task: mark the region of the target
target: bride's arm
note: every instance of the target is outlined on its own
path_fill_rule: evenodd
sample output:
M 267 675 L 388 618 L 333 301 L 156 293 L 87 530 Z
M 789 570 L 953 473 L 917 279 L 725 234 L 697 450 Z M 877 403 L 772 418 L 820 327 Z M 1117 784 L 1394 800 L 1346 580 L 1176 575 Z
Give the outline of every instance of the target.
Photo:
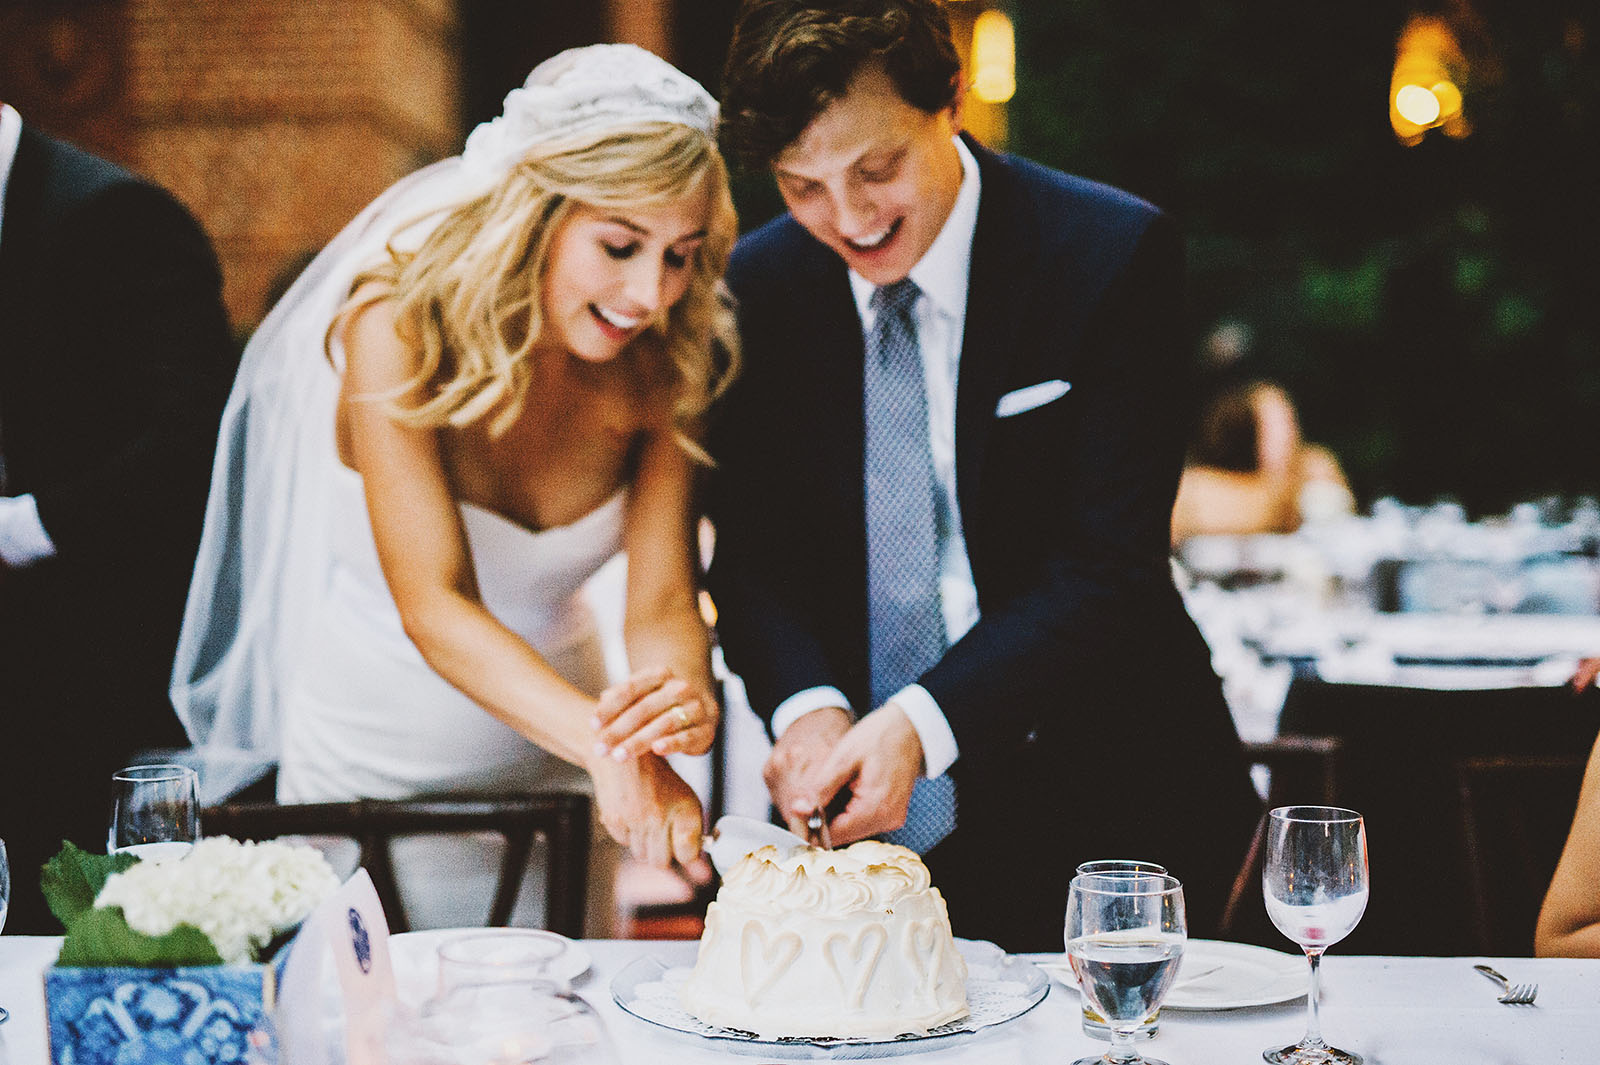
M 714 696 L 706 626 L 698 610 L 696 574 L 696 517 L 693 504 L 694 465 L 666 428 L 654 430 L 642 449 L 623 534 L 628 560 L 624 630 L 632 676 L 627 683 L 610 688 L 600 699 L 599 715 L 604 725 L 598 739 L 618 759 L 646 753 L 705 753 L 713 741 L 720 712 Z
M 347 455 L 363 481 L 378 557 L 407 634 L 432 669 L 488 711 L 533 742 L 570 762 L 587 767 L 593 759 L 593 700 L 560 676 L 530 645 L 498 621 L 482 603 L 460 514 L 448 479 L 437 432 L 403 426 L 391 418 L 382 399 L 412 376 L 416 356 L 396 334 L 392 302 L 380 300 L 355 313 L 344 326 L 345 371 L 340 399 Z
M 1542 956 L 1600 957 L 1600 899 L 1594 887 L 1600 880 L 1600 741 L 1592 751 L 1580 792 L 1576 812 L 1569 835 L 1538 918 L 1535 934 L 1535 955 Z

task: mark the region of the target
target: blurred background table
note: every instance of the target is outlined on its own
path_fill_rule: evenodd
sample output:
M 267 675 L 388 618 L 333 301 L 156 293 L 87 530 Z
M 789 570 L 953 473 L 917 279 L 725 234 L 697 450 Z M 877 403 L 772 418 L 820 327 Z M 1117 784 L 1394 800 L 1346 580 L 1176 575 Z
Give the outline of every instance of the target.
M 1534 918 L 1571 820 L 1584 763 L 1600 727 L 1600 695 L 1574 696 L 1566 684 L 1581 657 L 1600 655 L 1600 510 L 1585 502 L 1559 522 L 1542 520 L 1539 508 L 1524 505 L 1503 518 L 1468 523 L 1458 507 L 1406 508 L 1389 501 L 1367 517 L 1350 517 L 1285 536 L 1205 537 L 1185 543 L 1175 562 L 1188 607 L 1207 639 L 1240 735 L 1267 760 L 1305 736 L 1330 741 L 1314 774 L 1303 757 L 1274 780 L 1257 779 L 1272 802 L 1335 802 L 1365 814 L 1370 838 L 1373 896 L 1367 916 L 1348 942 L 1352 950 L 1416 954 L 1530 954 Z M 1259 884 L 1247 883 L 1234 934 L 1272 945 L 1275 933 L 1259 916 Z

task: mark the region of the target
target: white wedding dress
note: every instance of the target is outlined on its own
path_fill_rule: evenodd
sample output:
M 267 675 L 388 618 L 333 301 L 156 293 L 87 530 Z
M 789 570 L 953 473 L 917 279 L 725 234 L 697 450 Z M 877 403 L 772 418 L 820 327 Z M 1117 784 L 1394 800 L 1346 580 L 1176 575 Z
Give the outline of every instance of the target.
M 284 802 L 321 802 L 368 798 L 405 798 L 434 793 L 500 793 L 592 789 L 587 773 L 532 744 L 433 672 L 402 629 L 400 616 L 381 571 L 359 475 L 340 464 L 329 506 L 331 561 L 319 609 L 310 610 L 299 663 L 282 694 L 278 798 Z M 596 695 L 607 683 L 605 659 L 593 612 L 584 596 L 584 583 L 619 550 L 626 492 L 622 491 L 571 524 L 535 532 L 470 502 L 459 505 L 485 606 L 577 688 Z M 501 858 L 498 838 L 488 833 L 474 838 L 432 836 L 396 841 L 395 862 L 403 902 L 413 928 L 473 926 L 485 923 Z M 594 841 L 599 860 L 592 863 L 591 926 L 603 928 L 611 894 L 600 881 L 615 873 L 614 846 L 602 831 Z M 537 851 L 512 923 L 543 924 L 542 857 Z
M 712 135 L 717 104 L 699 84 L 641 48 L 600 44 L 562 53 L 542 64 L 507 97 L 502 115 L 473 129 L 461 154 L 435 163 L 395 183 L 368 206 L 315 258 L 251 336 L 223 417 L 205 521 L 172 674 L 172 702 L 194 745 L 188 759 L 202 767 L 202 792 L 219 801 L 277 763 L 279 797 L 287 802 L 410 797 L 435 792 L 493 792 L 592 788 L 587 774 L 531 744 L 432 672 L 406 636 L 378 563 L 359 476 L 339 462 L 333 441 L 342 352 L 327 344 L 328 329 L 360 271 L 394 252 L 415 251 L 448 212 L 496 188 L 534 145 L 649 122 L 679 123 Z M 620 548 L 627 487 L 573 524 L 536 532 L 470 503 L 459 505 L 485 606 L 578 688 L 597 695 L 607 680 L 605 647 L 613 644 L 614 671 L 626 669 L 614 624 L 603 641 L 584 596 L 584 584 Z M 412 927 L 476 925 L 487 915 L 501 850 L 489 841 L 429 837 L 396 847 L 395 864 Z M 621 852 L 595 819 L 588 912 L 590 931 L 611 926 L 610 890 Z M 513 921 L 542 924 L 542 891 L 523 891 Z

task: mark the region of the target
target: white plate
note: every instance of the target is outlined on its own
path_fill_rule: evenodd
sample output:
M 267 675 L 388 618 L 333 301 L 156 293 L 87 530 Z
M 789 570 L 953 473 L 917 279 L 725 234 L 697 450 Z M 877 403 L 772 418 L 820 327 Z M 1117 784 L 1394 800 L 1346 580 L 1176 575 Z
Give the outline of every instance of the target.
M 396 934 L 390 938 L 389 944 L 397 981 L 401 989 L 414 988 L 424 998 L 432 995 L 437 988 L 438 974 L 438 948 L 448 940 L 469 935 L 489 935 L 512 930 L 495 928 L 458 928 L 454 929 L 436 929 Z M 551 964 L 552 975 L 569 984 L 590 970 L 591 958 L 587 949 L 579 943 L 561 936 L 567 947 Z
M 969 966 L 968 995 L 972 1013 L 920 1036 L 908 1035 L 884 1039 L 762 1039 L 749 1033 L 706 1024 L 686 1012 L 678 998 L 678 989 L 691 972 L 687 967 L 668 969 L 657 958 L 646 956 L 633 960 L 614 977 L 611 987 L 614 1000 L 630 1015 L 689 1037 L 715 1041 L 716 1049 L 730 1053 L 803 1060 L 859 1059 L 928 1052 L 941 1049 L 976 1031 L 1022 1017 L 1049 993 L 1049 981 L 1035 964 L 1005 953 L 991 942 L 956 939 L 955 945 Z
M 1186 944 L 1177 979 L 1163 1003 L 1162 1009 L 1193 1010 L 1223 1010 L 1273 1004 L 1304 996 L 1309 986 L 1309 968 L 1306 958 L 1254 945 L 1192 938 Z M 1077 982 L 1065 959 L 1059 962 L 1040 962 L 1040 967 L 1065 986 L 1077 991 Z

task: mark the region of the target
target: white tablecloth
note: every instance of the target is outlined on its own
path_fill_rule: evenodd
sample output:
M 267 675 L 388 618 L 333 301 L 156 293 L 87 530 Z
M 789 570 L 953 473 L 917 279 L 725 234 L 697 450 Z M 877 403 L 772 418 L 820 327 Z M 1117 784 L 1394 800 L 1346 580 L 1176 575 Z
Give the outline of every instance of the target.
M 1331 1043 L 1364 1054 L 1369 1065 L 1589 1065 L 1600 1060 L 1600 960 L 1536 959 L 1488 959 L 1514 980 L 1540 984 L 1537 1006 L 1513 1008 L 1496 1003 L 1494 986 L 1469 967 L 1477 958 L 1348 957 L 1332 954 L 1324 961 L 1323 1032 Z M 782 1055 L 738 1056 L 722 1053 L 701 1041 L 667 1032 L 629 1016 L 611 1001 L 611 977 L 640 955 L 653 955 L 669 966 L 692 964 L 696 945 L 691 942 L 587 941 L 595 965 L 577 988 L 601 1012 L 625 1065 L 654 1065 L 784 1061 Z M 1304 1000 L 1274 1006 L 1209 1013 L 1165 1010 L 1157 1039 L 1140 1045 L 1173 1065 L 1217 1065 L 1259 1062 L 1262 1048 L 1295 1040 L 1304 1032 Z M 1054 983 L 1047 998 L 1026 1016 L 936 1051 L 897 1059 L 924 1065 L 987 1065 L 1000 1062 L 1067 1063 L 1106 1046 L 1081 1034 L 1078 997 Z M 58 938 L 0 936 L 0 1003 L 11 1010 L 11 1021 L 0 1026 L 0 1065 L 36 1065 L 47 1061 L 41 974 L 59 949 Z

